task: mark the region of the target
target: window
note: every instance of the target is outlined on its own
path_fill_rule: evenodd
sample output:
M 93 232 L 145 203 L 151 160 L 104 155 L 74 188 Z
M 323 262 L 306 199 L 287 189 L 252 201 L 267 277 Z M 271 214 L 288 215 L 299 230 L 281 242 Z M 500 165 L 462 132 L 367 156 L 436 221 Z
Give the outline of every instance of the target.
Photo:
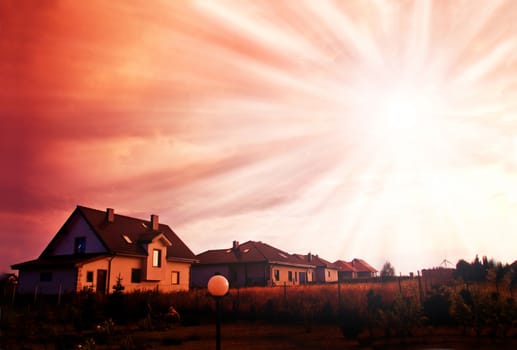
M 86 243 L 86 237 L 76 237 L 75 240 L 75 246 L 74 250 L 75 254 L 83 254 L 85 253 Z
M 40 273 L 40 281 L 43 282 L 51 282 L 52 280 L 52 272 L 49 272 L 45 271 Z
M 141 269 L 132 269 L 131 272 L 131 283 L 140 283 L 141 281 Z
M 279 271 L 280 270 L 276 269 L 274 271 L 274 277 L 275 281 L 279 281 L 280 280 L 280 276 Z
M 331 272 L 329 271 L 327 271 L 327 276 L 330 277 L 331 276 Z
M 172 271 L 171 274 L 171 284 L 176 285 L 180 284 L 180 272 L 178 271 Z
M 86 282 L 93 283 L 94 275 L 93 271 L 87 271 L 86 276 Z
M 162 251 L 159 249 L 154 249 L 153 252 L 153 257 L 152 266 L 155 267 L 161 267 L 161 255 Z
M 292 281 L 293 279 L 293 275 L 292 271 L 288 271 L 288 281 Z

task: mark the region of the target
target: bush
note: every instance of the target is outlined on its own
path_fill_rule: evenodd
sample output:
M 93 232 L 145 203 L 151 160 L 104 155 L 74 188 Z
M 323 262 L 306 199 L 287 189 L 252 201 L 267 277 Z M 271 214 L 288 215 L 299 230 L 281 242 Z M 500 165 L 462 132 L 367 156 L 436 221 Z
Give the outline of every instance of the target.
M 359 335 L 362 331 L 365 324 L 365 320 L 363 316 L 357 307 L 342 307 L 339 312 L 340 324 L 340 328 L 342 333 L 345 338 L 350 339 L 357 339 Z
M 450 294 L 447 290 L 443 289 L 435 289 L 431 291 L 423 303 L 423 312 L 429 323 L 434 326 L 446 326 L 451 325 L 455 322 L 450 313 L 451 302 L 450 299 Z

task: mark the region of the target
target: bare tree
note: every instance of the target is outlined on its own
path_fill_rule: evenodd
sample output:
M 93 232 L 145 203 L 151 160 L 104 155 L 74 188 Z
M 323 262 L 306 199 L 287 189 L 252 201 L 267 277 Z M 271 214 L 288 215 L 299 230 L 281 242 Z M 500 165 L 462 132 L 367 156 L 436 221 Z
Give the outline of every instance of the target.
M 383 266 L 381 270 L 380 275 L 382 279 L 389 279 L 394 277 L 395 275 L 395 269 L 389 261 L 386 261 Z

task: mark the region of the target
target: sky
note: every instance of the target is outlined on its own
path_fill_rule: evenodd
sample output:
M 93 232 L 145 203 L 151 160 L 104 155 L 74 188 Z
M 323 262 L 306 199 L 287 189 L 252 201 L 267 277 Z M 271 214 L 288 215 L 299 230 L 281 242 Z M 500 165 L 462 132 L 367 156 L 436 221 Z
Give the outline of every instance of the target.
M 517 2 L 492 0 L 470 1 L 290 1 L 117 1 L 5 0 L 0 2 L 0 223 L 0 271 L 9 271 L 11 265 L 37 257 L 78 204 L 98 209 L 114 208 L 116 213 L 147 219 L 152 213 L 173 228 L 194 253 L 230 247 L 233 241 L 259 240 L 291 253 L 314 253 L 330 261 L 363 258 L 379 270 L 389 260 L 398 275 L 440 265 L 445 258 L 454 264 L 460 259 L 473 260 L 476 254 L 509 263 L 517 257 Z

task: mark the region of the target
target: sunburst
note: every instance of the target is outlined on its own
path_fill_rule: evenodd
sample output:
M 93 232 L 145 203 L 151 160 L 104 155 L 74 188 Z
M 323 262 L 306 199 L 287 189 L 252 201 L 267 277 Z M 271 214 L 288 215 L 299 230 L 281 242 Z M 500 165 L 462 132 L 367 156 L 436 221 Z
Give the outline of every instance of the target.
M 277 223 L 286 224 L 281 218 L 288 213 L 308 216 L 298 233 L 305 244 L 317 226 L 327 242 L 337 241 L 333 249 L 319 247 L 340 256 L 357 255 L 367 252 L 376 256 L 402 256 L 422 261 L 427 253 L 430 260 L 437 261 L 445 249 L 453 253 L 480 249 L 479 243 L 467 238 L 483 234 L 468 221 L 478 222 L 481 215 L 484 229 L 490 227 L 490 222 L 508 214 L 485 209 L 492 205 L 493 180 L 515 178 L 514 174 L 488 170 L 474 158 L 485 150 L 485 142 L 499 136 L 506 139 L 505 129 L 498 129 L 478 143 L 474 139 L 488 123 L 479 121 L 479 115 L 493 107 L 508 107 L 511 95 L 515 98 L 514 77 L 504 75 L 515 71 L 515 56 L 510 60 L 503 55 L 517 47 L 509 16 L 501 13 L 515 7 L 506 1 L 483 10 L 472 3 L 454 4 L 424 1 L 406 2 L 337 3 L 326 1 L 320 4 L 309 1 L 295 5 L 266 3 L 229 6 L 218 3 L 200 3 L 198 8 L 215 22 L 249 38 L 251 46 L 261 46 L 287 63 L 278 65 L 261 62 L 261 68 L 277 80 L 263 81 L 263 88 L 273 87 L 278 96 L 265 102 L 277 107 L 288 104 L 291 112 L 277 115 L 276 127 L 284 128 L 304 126 L 307 137 L 314 131 L 322 132 L 324 139 L 308 138 L 305 156 L 291 150 L 278 154 L 285 163 L 274 171 L 283 174 L 297 162 L 301 173 L 310 172 L 313 176 L 304 189 L 288 186 L 277 188 L 280 192 L 295 191 L 300 202 L 284 203 L 270 210 L 278 213 Z M 249 103 L 250 111 L 257 98 L 246 94 L 236 94 L 227 100 L 226 109 L 230 112 L 234 101 Z M 494 97 L 488 88 L 495 83 L 506 94 Z M 504 162 L 505 154 L 492 154 L 493 163 Z M 321 157 L 329 160 L 324 168 L 315 167 Z M 506 111 L 512 129 L 516 127 L 515 115 L 510 117 Z M 267 180 L 255 185 L 258 190 L 267 188 Z M 470 17 L 482 13 L 480 25 L 473 25 L 477 20 Z M 491 110 L 496 121 L 502 119 L 495 108 Z M 244 60 L 244 78 L 261 79 L 247 75 Z M 293 161 L 297 157 L 305 157 L 306 162 Z M 498 24 L 497 16 L 504 16 L 504 22 Z M 400 258 L 396 264 L 406 264 Z M 297 118 L 284 118 L 296 114 Z

